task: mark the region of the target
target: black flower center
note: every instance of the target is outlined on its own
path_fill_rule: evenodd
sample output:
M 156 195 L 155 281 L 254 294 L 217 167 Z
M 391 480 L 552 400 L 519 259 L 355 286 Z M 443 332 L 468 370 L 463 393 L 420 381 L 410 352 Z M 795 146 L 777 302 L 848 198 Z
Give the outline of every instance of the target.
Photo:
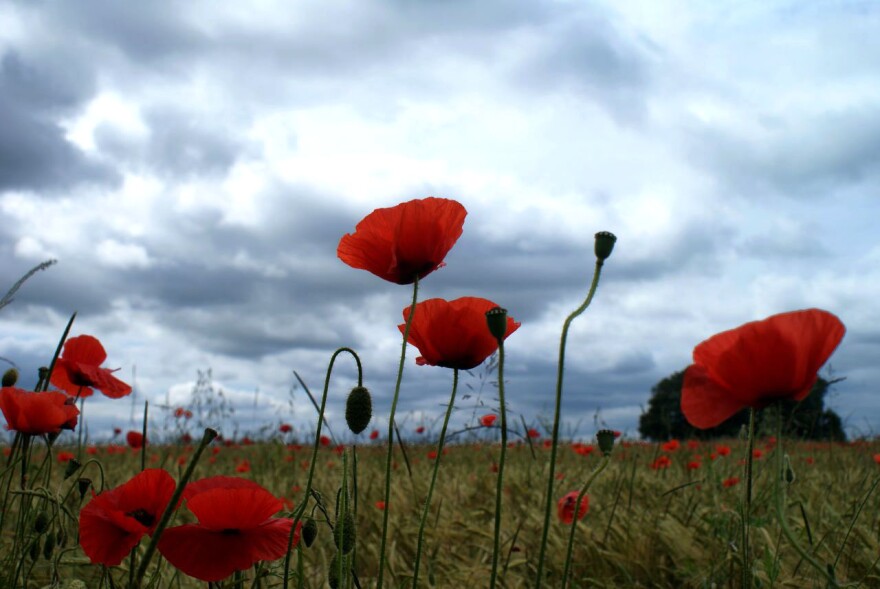
M 126 515 L 133 518 L 140 523 L 146 527 L 150 527 L 154 524 L 156 519 L 154 515 L 150 513 L 143 509 L 139 509 L 132 512 L 125 513 Z

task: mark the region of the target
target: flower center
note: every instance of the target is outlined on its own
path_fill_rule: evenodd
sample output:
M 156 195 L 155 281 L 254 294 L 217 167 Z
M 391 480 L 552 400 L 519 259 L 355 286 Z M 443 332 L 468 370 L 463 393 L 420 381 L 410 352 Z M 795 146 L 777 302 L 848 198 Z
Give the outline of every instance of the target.
M 143 509 L 139 509 L 132 512 L 125 513 L 126 515 L 133 518 L 140 523 L 146 527 L 150 527 L 154 524 L 156 519 L 154 515 L 150 513 Z

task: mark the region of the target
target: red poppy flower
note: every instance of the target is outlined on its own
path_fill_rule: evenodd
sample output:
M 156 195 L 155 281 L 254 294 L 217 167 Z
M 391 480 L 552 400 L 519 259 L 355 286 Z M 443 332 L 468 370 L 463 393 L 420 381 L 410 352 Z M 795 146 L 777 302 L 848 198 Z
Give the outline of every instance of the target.
M 700 468 L 701 468 L 701 464 L 698 460 L 694 460 L 689 462 L 688 461 L 687 468 L 689 470 L 696 470 Z
M 666 452 L 673 452 L 679 449 L 680 443 L 677 439 L 673 439 L 668 441 L 661 445 L 661 449 Z
M 108 357 L 99 340 L 89 335 L 83 335 L 66 340 L 62 354 L 57 360 L 50 378 L 52 384 L 73 396 L 87 397 L 93 394 L 92 387 L 99 389 L 105 396 L 112 398 L 120 398 L 131 393 L 131 386 L 114 377 L 111 370 L 99 367 Z
M 416 313 L 411 325 L 408 342 L 416 346 L 422 355 L 415 360 L 420 365 L 428 365 L 467 370 L 474 368 L 480 364 L 497 349 L 497 341 L 488 329 L 486 321 L 486 312 L 498 306 L 490 300 L 475 297 L 465 297 L 450 301 L 440 299 L 429 299 L 418 303 Z M 508 317 L 505 338 L 515 331 L 521 324 Z M 408 318 L 410 310 L 408 306 L 403 312 L 404 320 Z M 405 324 L 400 324 L 399 328 L 402 333 L 405 329 Z
M 729 446 L 724 445 L 721 445 L 717 446 L 717 451 L 719 455 L 724 456 L 728 456 L 731 452 L 731 450 Z
M 320 444 L 323 446 L 329 446 L 331 442 L 331 439 L 327 436 L 324 435 L 320 436 Z
M 699 344 L 693 351 L 694 363 L 686 369 L 681 398 L 681 408 L 688 421 L 697 428 L 705 429 L 718 425 L 744 408 L 751 407 L 760 409 L 779 399 L 803 400 L 809 393 L 817 378 L 817 373 L 843 338 L 845 327 L 839 319 L 829 312 L 817 309 L 810 309 L 774 315 L 764 320 L 747 323 L 735 329 L 720 333 Z
M 738 484 L 739 482 L 739 478 L 737 477 L 729 477 L 722 482 L 722 485 L 726 488 L 732 487 Z
M 141 432 L 133 431 L 129 431 L 126 435 L 126 441 L 129 446 L 134 449 L 138 449 L 144 446 L 144 437 Z
M 485 427 L 489 427 L 493 426 L 496 421 L 497 417 L 495 414 L 488 414 L 481 417 L 480 421 L 481 425 Z
M 66 463 L 75 458 L 75 456 L 72 452 L 66 451 L 60 451 L 57 455 L 57 461 L 62 463 Z
M 875 454 L 873 457 L 874 461 L 879 465 L 880 465 L 880 454 Z
M 188 508 L 199 521 L 195 524 L 188 524 L 167 529 L 160 539 L 158 549 L 170 563 L 185 574 L 204 581 L 213 582 L 227 578 L 236 571 L 246 570 L 259 561 L 276 560 L 285 554 L 293 519 L 271 517 L 284 508 L 284 503 L 262 487 L 249 481 L 232 482 L 230 477 L 212 477 L 187 486 L 186 493 Z M 299 529 L 294 535 L 294 545 L 299 539 Z
M 668 468 L 671 464 L 671 460 L 667 455 L 662 455 L 654 460 L 650 466 L 652 469 L 656 470 Z
M 57 434 L 63 429 L 74 429 L 77 424 L 77 418 L 79 411 L 72 402 L 71 398 L 59 392 L 30 392 L 14 387 L 1 387 L 0 392 L 0 408 L 7 422 L 7 429 L 30 435 Z
M 564 496 L 558 501 L 557 510 L 559 519 L 565 524 L 570 524 L 574 521 L 575 509 L 577 503 L 578 491 L 572 491 Z M 577 516 L 577 520 L 582 520 L 588 511 L 589 507 L 589 499 L 588 495 L 584 495 L 581 501 Z
M 538 430 L 534 428 L 530 428 L 527 432 L 527 436 L 530 438 L 538 438 L 542 435 L 538 432 Z
M 380 510 L 385 510 L 386 506 L 385 502 L 380 500 L 375 502 L 375 507 Z
M 376 209 L 356 225 L 355 233 L 344 235 L 339 242 L 337 254 L 342 261 L 352 267 L 366 270 L 386 280 L 399 284 L 412 284 L 416 277 L 420 279 L 442 266 L 444 258 L 460 236 L 467 212 L 461 204 L 453 200 L 432 197 L 404 202 L 394 207 Z
M 378 430 L 374 430 L 370 433 L 369 438 L 371 440 L 376 440 L 379 436 L 379 432 Z
M 282 433 L 289 433 L 293 430 L 292 425 L 285 423 L 284 423 L 279 426 L 279 432 Z
M 123 485 L 95 496 L 80 512 L 80 544 L 92 563 L 113 566 L 119 565 L 145 534 L 152 534 L 175 489 L 175 483 L 170 474 L 161 469 L 148 469 L 136 475 Z
M 248 459 L 241 460 L 236 466 L 234 470 L 238 473 L 246 473 L 251 471 L 251 465 Z
M 425 427 L 423 426 L 418 426 L 417 428 L 416 426 L 415 432 L 418 434 L 423 434 L 425 431 Z

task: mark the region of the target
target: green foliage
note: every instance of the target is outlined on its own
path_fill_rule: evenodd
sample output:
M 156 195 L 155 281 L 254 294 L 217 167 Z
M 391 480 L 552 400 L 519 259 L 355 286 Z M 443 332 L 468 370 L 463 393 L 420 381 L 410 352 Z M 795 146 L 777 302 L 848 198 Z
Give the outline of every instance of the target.
M 684 417 L 680 404 L 684 370 L 674 373 L 658 382 L 652 389 L 648 409 L 640 418 L 639 432 L 642 437 L 652 440 L 685 439 L 713 439 L 721 437 L 736 437 L 742 428 L 748 425 L 748 410 L 741 411 L 717 427 L 703 430 L 691 426 Z M 801 402 L 783 400 L 782 409 L 786 420 L 785 437 L 802 439 L 844 441 L 846 437 L 840 418 L 833 410 L 825 408 L 825 399 L 833 384 L 843 379 L 828 380 L 819 376 L 810 394 Z M 769 408 L 758 413 L 757 431 L 770 434 L 775 422 L 774 408 Z

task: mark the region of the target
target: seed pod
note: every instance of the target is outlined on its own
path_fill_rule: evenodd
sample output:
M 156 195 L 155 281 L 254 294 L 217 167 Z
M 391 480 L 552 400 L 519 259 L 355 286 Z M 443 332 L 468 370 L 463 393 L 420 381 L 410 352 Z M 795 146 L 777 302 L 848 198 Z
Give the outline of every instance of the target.
M 306 547 L 310 547 L 315 540 L 318 532 L 317 524 L 314 518 L 310 517 L 305 520 L 302 529 L 302 537 Z
M 609 456 L 612 452 L 615 438 L 613 430 L 604 429 L 598 431 L 596 435 L 598 445 L 604 456 Z
M 342 554 L 348 554 L 354 548 L 356 539 L 355 521 L 353 514 L 349 512 L 345 514 L 341 519 L 337 521 L 334 531 L 334 536 L 335 544 Z
M 11 368 L 4 372 L 2 379 L 2 387 L 14 387 L 17 382 L 19 374 L 17 369 Z
M 611 254 L 617 239 L 614 234 L 606 231 L 602 231 L 595 234 L 594 253 L 599 261 L 604 262 Z
M 370 392 L 365 387 L 357 386 L 352 389 L 347 399 L 345 416 L 348 426 L 353 433 L 359 434 L 367 428 L 372 416 L 372 404 Z

